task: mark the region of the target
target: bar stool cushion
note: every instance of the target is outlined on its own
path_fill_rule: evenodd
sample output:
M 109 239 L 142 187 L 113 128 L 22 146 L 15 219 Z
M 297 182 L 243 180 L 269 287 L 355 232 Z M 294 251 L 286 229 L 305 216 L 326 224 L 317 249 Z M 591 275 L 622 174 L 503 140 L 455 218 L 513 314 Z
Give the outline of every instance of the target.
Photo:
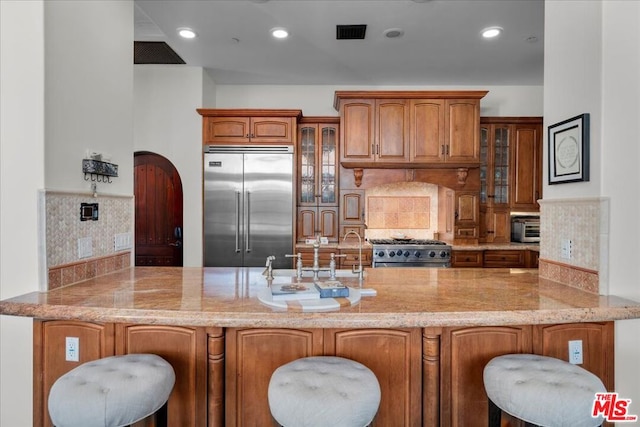
M 51 388 L 48 401 L 50 417 L 56 427 L 117 427 L 132 424 L 154 413 L 167 402 L 175 382 L 175 374 L 171 365 L 159 356 L 151 354 L 132 354 L 128 355 L 108 357 L 85 363 L 70 371 L 58 379 Z
M 591 416 L 595 393 L 606 392 L 605 387 L 599 378 L 590 372 L 576 365 L 554 358 L 529 354 L 511 354 L 493 358 L 484 369 L 484 384 L 487 395 L 500 409 L 524 421 L 541 426 L 594 427 L 602 424 L 603 417 L 594 418 Z
M 268 390 L 268 400 L 272 415 L 279 424 L 286 427 L 327 427 L 362 427 L 370 424 L 378 410 L 381 394 L 379 383 L 372 371 L 360 363 L 345 358 L 328 356 L 320 356 L 297 359 L 276 369 L 271 378 Z

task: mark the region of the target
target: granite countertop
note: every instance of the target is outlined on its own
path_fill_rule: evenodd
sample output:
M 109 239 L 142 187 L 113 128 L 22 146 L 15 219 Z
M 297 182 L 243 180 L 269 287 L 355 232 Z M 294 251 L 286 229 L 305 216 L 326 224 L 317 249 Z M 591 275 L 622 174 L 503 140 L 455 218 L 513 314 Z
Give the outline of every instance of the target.
M 378 296 L 362 297 L 359 303 L 328 312 L 301 312 L 293 301 L 288 309 L 275 309 L 261 303 L 255 295 L 268 284 L 260 268 L 211 268 L 134 267 L 47 292 L 34 292 L 0 302 L 0 314 L 33 317 L 44 319 L 69 319 L 102 322 L 125 322 L 149 324 L 232 327 L 412 327 L 566 323 L 640 318 L 640 303 L 613 296 L 599 296 L 539 278 L 536 269 L 439 269 L 403 268 L 400 275 L 398 269 L 390 268 L 367 269 L 363 287 L 375 289 Z M 348 286 L 358 287 L 357 278 L 340 278 Z

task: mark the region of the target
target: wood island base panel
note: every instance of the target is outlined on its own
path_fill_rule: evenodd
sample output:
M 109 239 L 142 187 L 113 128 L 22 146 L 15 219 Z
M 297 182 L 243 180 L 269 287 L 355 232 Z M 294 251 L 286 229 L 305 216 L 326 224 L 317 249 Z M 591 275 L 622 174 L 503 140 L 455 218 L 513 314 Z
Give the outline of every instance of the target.
M 614 391 L 614 321 L 640 317 L 640 303 L 612 296 L 599 296 L 540 278 L 536 269 L 367 269 L 363 287 L 375 289 L 378 296 L 362 298 L 359 303 L 327 312 L 306 312 L 274 309 L 259 302 L 256 294 L 268 284 L 259 268 L 176 268 L 134 267 L 69 286 L 0 301 L 0 314 L 34 317 L 34 426 L 50 426 L 46 402 L 52 382 L 79 364 L 110 355 L 147 352 L 157 354 L 169 361 L 176 371 L 176 384 L 169 400 L 169 426 L 273 426 L 267 400 L 267 387 L 272 372 L 281 365 L 304 356 L 333 355 L 354 359 L 370 368 L 378 378 L 382 392 L 380 407 L 373 426 L 487 426 L 487 401 L 482 382 L 482 370 L 492 357 L 509 353 L 535 353 L 567 360 L 569 340 L 582 340 L 584 368 L 600 377 L 609 391 Z M 65 361 L 65 338 L 79 337 L 79 362 Z M 340 278 L 347 286 L 358 286 L 357 278 Z M 505 418 L 502 425 L 518 425 Z

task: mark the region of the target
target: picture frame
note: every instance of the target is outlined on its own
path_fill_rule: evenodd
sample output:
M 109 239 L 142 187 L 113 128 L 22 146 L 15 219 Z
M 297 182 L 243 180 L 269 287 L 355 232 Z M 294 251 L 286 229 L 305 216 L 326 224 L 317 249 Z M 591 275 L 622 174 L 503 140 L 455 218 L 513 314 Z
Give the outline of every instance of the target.
M 590 115 L 585 113 L 555 124 L 548 127 L 548 149 L 549 156 L 548 181 L 549 185 L 573 182 L 585 181 L 589 181 L 589 135 Z

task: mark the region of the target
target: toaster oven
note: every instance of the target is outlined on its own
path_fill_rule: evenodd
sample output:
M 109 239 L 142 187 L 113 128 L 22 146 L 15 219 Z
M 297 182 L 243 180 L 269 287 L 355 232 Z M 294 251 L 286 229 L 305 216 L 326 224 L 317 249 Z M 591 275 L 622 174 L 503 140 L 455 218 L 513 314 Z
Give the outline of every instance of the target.
M 515 242 L 524 242 L 522 243 L 536 242 L 540 242 L 540 220 L 537 218 L 516 218 L 512 219 L 511 240 Z

